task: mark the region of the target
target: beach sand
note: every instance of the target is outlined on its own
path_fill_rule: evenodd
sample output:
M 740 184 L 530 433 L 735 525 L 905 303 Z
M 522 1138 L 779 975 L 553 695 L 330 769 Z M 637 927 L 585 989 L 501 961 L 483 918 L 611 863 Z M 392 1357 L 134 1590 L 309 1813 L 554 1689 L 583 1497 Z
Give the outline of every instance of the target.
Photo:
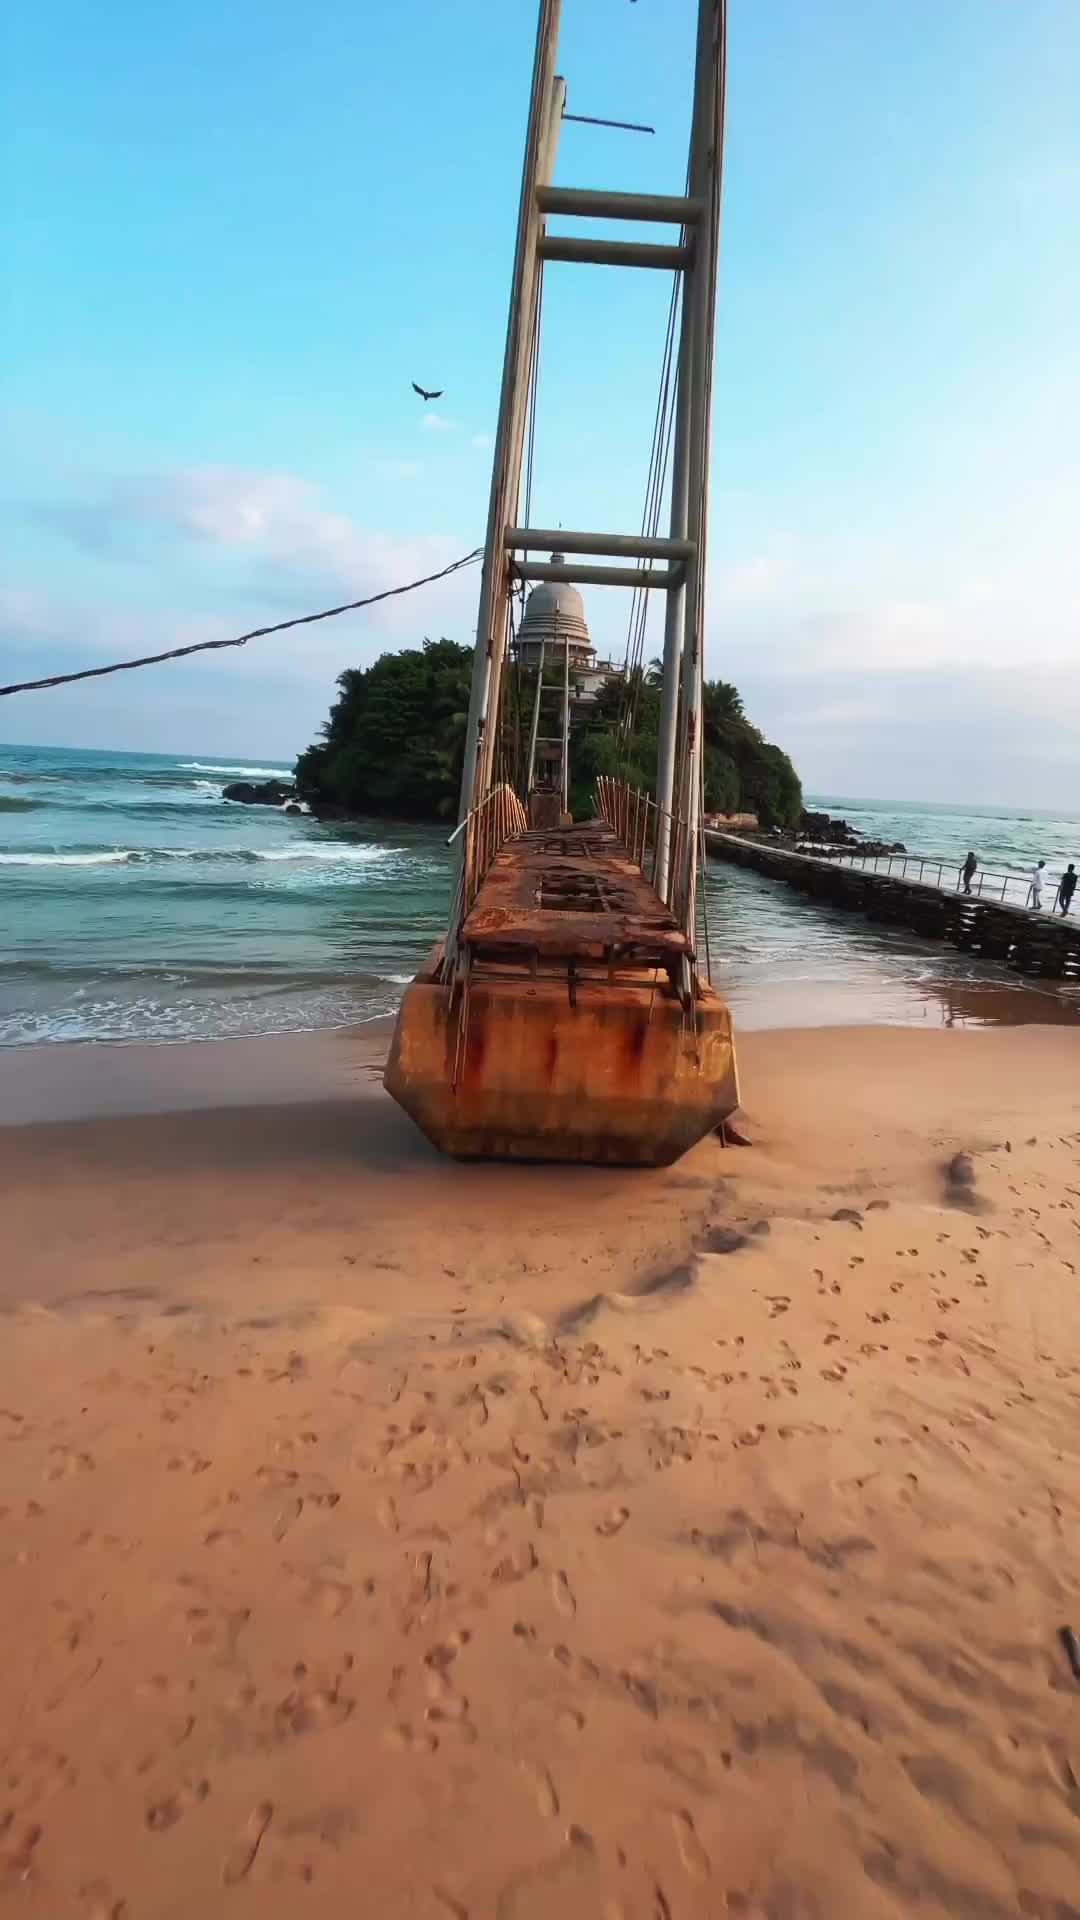
M 194 1048 L 38 1050 L 4 1059 L 6 1119 L 0 1149 L 5 1199 L 0 1290 L 0 1889 L 13 1911 L 65 1920 L 417 1915 L 417 1920 L 833 1920 L 834 1916 L 1065 1920 L 1080 1914 L 1080 1693 L 1059 1630 L 1080 1624 L 1080 1033 L 1062 1028 L 937 1032 L 851 1028 L 749 1035 L 740 1052 L 748 1149 L 706 1142 L 668 1172 L 455 1166 L 432 1154 L 378 1087 L 381 1031 Z

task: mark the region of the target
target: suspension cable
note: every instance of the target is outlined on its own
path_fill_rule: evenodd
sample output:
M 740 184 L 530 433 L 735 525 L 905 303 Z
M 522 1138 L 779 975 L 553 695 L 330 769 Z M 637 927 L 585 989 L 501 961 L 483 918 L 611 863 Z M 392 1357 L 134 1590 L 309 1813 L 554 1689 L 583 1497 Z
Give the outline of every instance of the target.
M 485 549 L 477 548 L 438 571 L 421 578 L 358 600 L 255 629 L 236 637 L 199 642 L 149 655 L 0 687 L 0 697 L 50 688 L 187 657 L 198 653 L 244 646 L 249 641 L 365 608 L 446 578 L 480 559 Z
M 673 396 L 674 347 L 679 298 L 679 278 L 676 274 L 673 280 L 645 503 L 642 526 L 643 535 L 657 535 L 667 473 L 674 417 Z M 621 740 L 624 757 L 628 763 L 635 728 L 643 673 L 643 659 L 649 599 L 648 587 L 634 590 L 628 633 L 624 712 Z

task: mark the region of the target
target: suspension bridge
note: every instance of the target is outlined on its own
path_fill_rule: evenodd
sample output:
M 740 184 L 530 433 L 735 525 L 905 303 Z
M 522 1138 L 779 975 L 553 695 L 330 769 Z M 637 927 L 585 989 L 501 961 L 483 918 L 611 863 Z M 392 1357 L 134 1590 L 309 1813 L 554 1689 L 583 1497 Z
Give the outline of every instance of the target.
M 698 878 L 705 859 L 702 826 L 702 685 L 710 417 L 724 125 L 726 0 L 699 0 L 685 191 L 650 195 L 556 187 L 553 178 L 560 129 L 566 114 L 566 82 L 556 71 L 560 0 L 541 0 L 530 100 L 455 849 L 456 878 L 447 933 L 403 996 L 384 1085 L 436 1145 L 454 1155 L 653 1165 L 669 1163 L 724 1120 L 739 1102 L 730 1011 L 711 986 L 696 945 Z M 544 267 L 549 262 L 671 274 L 672 287 L 642 525 L 638 533 L 532 528 L 530 518 Z M 542 651 L 526 770 L 519 785 L 509 777 L 505 723 L 515 593 L 535 581 L 625 587 L 631 596 L 628 687 L 639 664 L 650 594 L 663 596 L 664 630 L 660 725 L 655 784 L 647 794 L 614 777 L 598 780 L 592 819 L 574 824 L 569 813 L 570 635 L 562 639 L 562 723 L 541 736 Z M 660 241 L 596 239 L 583 228 L 599 218 L 668 230 Z M 572 234 L 549 232 L 550 216 L 570 217 Z

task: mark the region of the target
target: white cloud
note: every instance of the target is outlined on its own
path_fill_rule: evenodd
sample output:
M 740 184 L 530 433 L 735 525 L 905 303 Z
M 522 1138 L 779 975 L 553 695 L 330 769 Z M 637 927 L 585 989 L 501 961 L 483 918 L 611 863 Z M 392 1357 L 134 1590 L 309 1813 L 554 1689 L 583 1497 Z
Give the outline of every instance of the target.
M 492 436 L 485 432 L 479 432 L 472 435 L 470 441 L 471 448 L 481 451 L 489 450 L 493 444 Z
M 838 501 L 799 496 L 800 519 L 787 500 L 770 526 L 768 505 L 752 494 L 716 493 L 707 612 L 706 670 L 738 682 L 754 719 L 792 752 L 809 787 L 852 793 L 995 795 L 1038 806 L 1080 788 L 1080 500 L 1068 417 L 1075 384 L 1007 396 L 985 424 L 926 433 L 888 499 L 859 500 L 854 481 Z M 95 555 L 141 564 L 116 581 L 113 606 L 73 586 L 62 606 L 32 592 L 9 592 L 0 609 L 19 655 L 50 669 L 53 654 L 108 658 L 236 632 L 321 606 L 359 598 L 436 571 L 475 544 L 477 532 L 404 532 L 362 526 L 297 474 L 207 465 L 86 485 L 82 499 L 39 509 L 36 517 Z M 479 579 L 473 571 L 363 612 L 269 639 L 222 660 L 319 695 L 343 665 L 368 661 L 382 644 L 413 644 L 426 633 L 472 637 Z M 615 591 L 586 590 L 586 612 L 601 651 L 622 654 L 627 600 Z M 421 462 L 387 459 L 381 471 L 408 480 Z M 420 417 L 427 432 L 453 432 L 456 424 L 429 410 Z M 486 452 L 490 436 L 477 432 L 467 444 Z M 172 618 L 168 599 L 197 611 Z M 166 541 L 172 592 L 163 584 Z
M 136 576 L 141 590 L 135 605 L 71 594 L 64 599 L 12 588 L 0 600 L 0 628 L 32 663 L 20 678 L 51 671 L 50 650 L 77 655 L 79 664 L 233 635 L 327 606 L 369 597 L 437 573 L 475 545 L 475 537 L 447 532 L 399 533 L 359 526 L 350 516 L 325 505 L 317 489 L 295 475 L 212 467 L 124 479 L 103 489 L 99 497 L 49 515 L 50 524 L 92 551 L 122 558 L 145 558 L 150 537 L 157 581 L 161 544 L 167 537 L 184 545 L 183 557 L 170 556 L 172 578 L 181 570 L 184 603 L 208 601 L 214 611 L 177 614 L 150 597 L 144 568 Z M 478 576 L 472 569 L 346 615 L 252 643 L 261 666 L 277 674 L 329 684 L 343 666 L 371 659 L 390 636 L 397 645 L 415 643 L 427 633 L 466 637 L 474 627 Z M 228 562 L 227 586 L 222 586 L 222 562 Z
M 97 500 L 48 510 L 49 523 L 94 551 L 139 551 L 140 533 L 170 534 L 192 543 L 250 559 L 275 575 L 279 589 L 283 575 L 304 576 L 304 593 L 344 589 L 375 593 L 437 570 L 470 548 L 470 538 L 451 533 L 397 534 L 359 527 L 349 515 L 326 507 L 316 486 L 292 474 L 207 466 L 125 479 L 107 486 Z M 257 574 L 250 583 L 252 600 L 260 591 Z

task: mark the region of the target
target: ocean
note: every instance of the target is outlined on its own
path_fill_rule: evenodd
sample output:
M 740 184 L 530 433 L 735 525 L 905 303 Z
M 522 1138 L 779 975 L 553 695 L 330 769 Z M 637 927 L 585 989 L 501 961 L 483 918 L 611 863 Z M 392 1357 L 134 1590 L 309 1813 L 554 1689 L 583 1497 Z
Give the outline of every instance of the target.
M 221 800 L 229 780 L 289 775 L 292 767 L 255 756 L 163 755 L 0 746 L 0 1046 L 80 1041 L 157 1042 L 301 1030 L 362 1022 L 394 1011 L 404 985 L 445 925 L 452 865 L 444 831 L 384 821 L 339 825 Z M 865 1022 L 959 1024 L 1074 1017 L 1071 991 L 1032 987 L 999 968 L 906 933 L 820 910 L 761 876 L 713 863 L 704 896 L 714 980 L 743 1027 Z M 959 862 L 972 846 L 985 867 L 1021 872 L 1041 854 L 1055 878 L 1068 859 L 1080 859 L 1080 816 L 904 805 L 813 795 L 806 803 L 845 815 L 861 831 Z

